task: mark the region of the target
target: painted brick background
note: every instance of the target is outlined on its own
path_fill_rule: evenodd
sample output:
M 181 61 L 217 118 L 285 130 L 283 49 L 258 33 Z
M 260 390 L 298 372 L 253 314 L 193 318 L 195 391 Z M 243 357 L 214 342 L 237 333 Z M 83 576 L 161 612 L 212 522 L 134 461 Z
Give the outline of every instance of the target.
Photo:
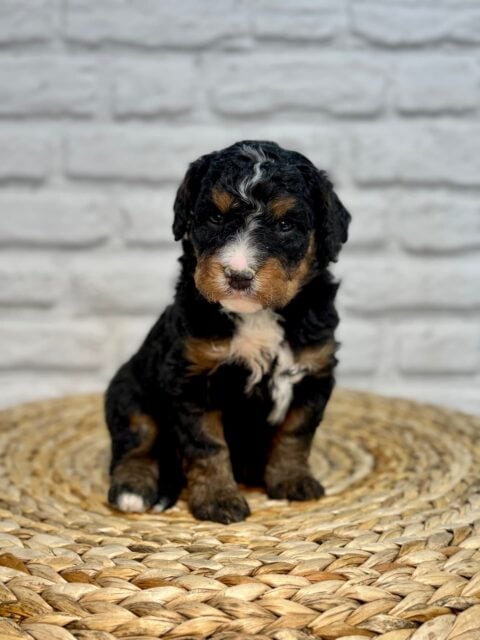
M 301 151 L 331 173 L 354 218 L 350 242 L 335 270 L 343 281 L 340 294 L 342 351 L 339 381 L 345 385 L 428 400 L 480 412 L 480 8 L 478 0 L 87 0 L 0 0 L 0 405 L 29 398 L 102 388 L 117 366 L 130 354 L 171 295 L 178 253 L 170 234 L 172 197 L 189 161 L 201 154 L 243 138 L 268 138 Z

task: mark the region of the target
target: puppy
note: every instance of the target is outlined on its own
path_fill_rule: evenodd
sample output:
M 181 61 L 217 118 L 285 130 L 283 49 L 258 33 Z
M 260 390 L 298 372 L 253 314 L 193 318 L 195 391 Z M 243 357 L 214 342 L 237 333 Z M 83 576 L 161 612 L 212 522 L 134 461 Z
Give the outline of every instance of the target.
M 319 499 L 324 489 L 309 471 L 308 461 L 311 442 L 333 388 L 336 346 L 334 332 L 339 320 L 333 303 L 338 288 L 327 268 L 346 240 L 350 215 L 339 200 L 327 176 L 301 154 L 281 148 L 273 142 L 243 141 L 192 162 L 175 198 L 173 231 L 176 240 L 182 240 L 181 269 L 173 304 L 166 308 L 138 351 L 115 375 L 106 393 L 106 419 L 112 440 L 111 481 L 108 501 L 120 511 L 141 512 L 152 507 L 160 511 L 174 504 L 183 486 L 187 484 L 189 507 L 195 518 L 226 523 L 241 521 L 249 515 L 249 506 L 236 484 L 264 485 L 270 498 L 301 500 Z

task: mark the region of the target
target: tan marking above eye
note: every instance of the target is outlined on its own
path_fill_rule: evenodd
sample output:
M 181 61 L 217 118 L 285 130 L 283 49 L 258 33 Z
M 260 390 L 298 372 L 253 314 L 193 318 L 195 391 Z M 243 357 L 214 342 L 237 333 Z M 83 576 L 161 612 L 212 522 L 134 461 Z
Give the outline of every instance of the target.
M 268 203 L 268 208 L 274 217 L 282 217 L 288 213 L 296 204 L 296 199 L 292 196 L 285 196 L 274 199 Z
M 216 187 L 212 188 L 212 200 L 213 202 L 220 212 L 225 213 L 235 204 L 233 195 L 227 192 Z

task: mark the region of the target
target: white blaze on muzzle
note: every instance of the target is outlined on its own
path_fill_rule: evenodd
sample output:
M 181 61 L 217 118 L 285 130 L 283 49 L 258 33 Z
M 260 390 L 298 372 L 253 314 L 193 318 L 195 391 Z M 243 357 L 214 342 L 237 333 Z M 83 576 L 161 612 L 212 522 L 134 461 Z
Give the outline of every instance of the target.
M 255 272 L 258 265 L 258 252 L 255 246 L 252 236 L 252 231 L 255 225 L 255 220 L 251 219 L 248 224 L 247 228 L 238 234 L 221 249 L 219 253 L 219 260 L 224 269 L 233 271 L 242 272 L 250 271 Z M 260 303 L 252 299 L 251 294 L 255 292 L 256 284 L 253 277 L 251 287 L 251 293 L 237 292 L 229 294 L 225 298 L 220 300 L 223 307 L 230 311 L 241 313 L 252 313 L 262 308 Z
M 256 208 L 248 217 L 245 228 L 234 236 L 219 252 L 219 260 L 224 268 L 239 272 L 254 271 L 258 268 L 259 252 L 254 240 L 254 231 L 258 224 L 257 219 L 261 212 L 261 205 L 252 196 L 252 189 L 261 179 L 263 174 L 261 164 L 267 160 L 262 150 L 253 148 L 245 144 L 242 152 L 254 162 L 252 173 L 244 177 L 238 185 L 237 192 L 241 199 Z M 250 313 L 262 309 L 261 304 L 251 299 L 248 294 L 237 293 L 229 296 L 219 302 L 229 310 L 241 313 Z M 255 293 L 255 279 L 253 279 L 251 289 Z
M 255 271 L 258 263 L 258 252 L 255 246 L 252 232 L 256 225 L 254 220 L 250 219 L 246 228 L 240 232 L 221 249 L 219 253 L 219 260 L 224 267 L 236 271 L 244 271 L 251 270 Z

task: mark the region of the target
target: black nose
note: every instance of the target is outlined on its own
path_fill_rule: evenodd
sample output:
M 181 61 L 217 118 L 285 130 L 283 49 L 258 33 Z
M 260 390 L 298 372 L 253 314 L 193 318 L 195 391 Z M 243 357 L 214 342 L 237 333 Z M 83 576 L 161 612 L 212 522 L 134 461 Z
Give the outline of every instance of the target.
M 249 288 L 254 277 L 254 273 L 252 270 L 236 271 L 231 269 L 227 267 L 225 270 L 225 273 L 229 281 L 231 288 L 238 290 L 244 290 Z

